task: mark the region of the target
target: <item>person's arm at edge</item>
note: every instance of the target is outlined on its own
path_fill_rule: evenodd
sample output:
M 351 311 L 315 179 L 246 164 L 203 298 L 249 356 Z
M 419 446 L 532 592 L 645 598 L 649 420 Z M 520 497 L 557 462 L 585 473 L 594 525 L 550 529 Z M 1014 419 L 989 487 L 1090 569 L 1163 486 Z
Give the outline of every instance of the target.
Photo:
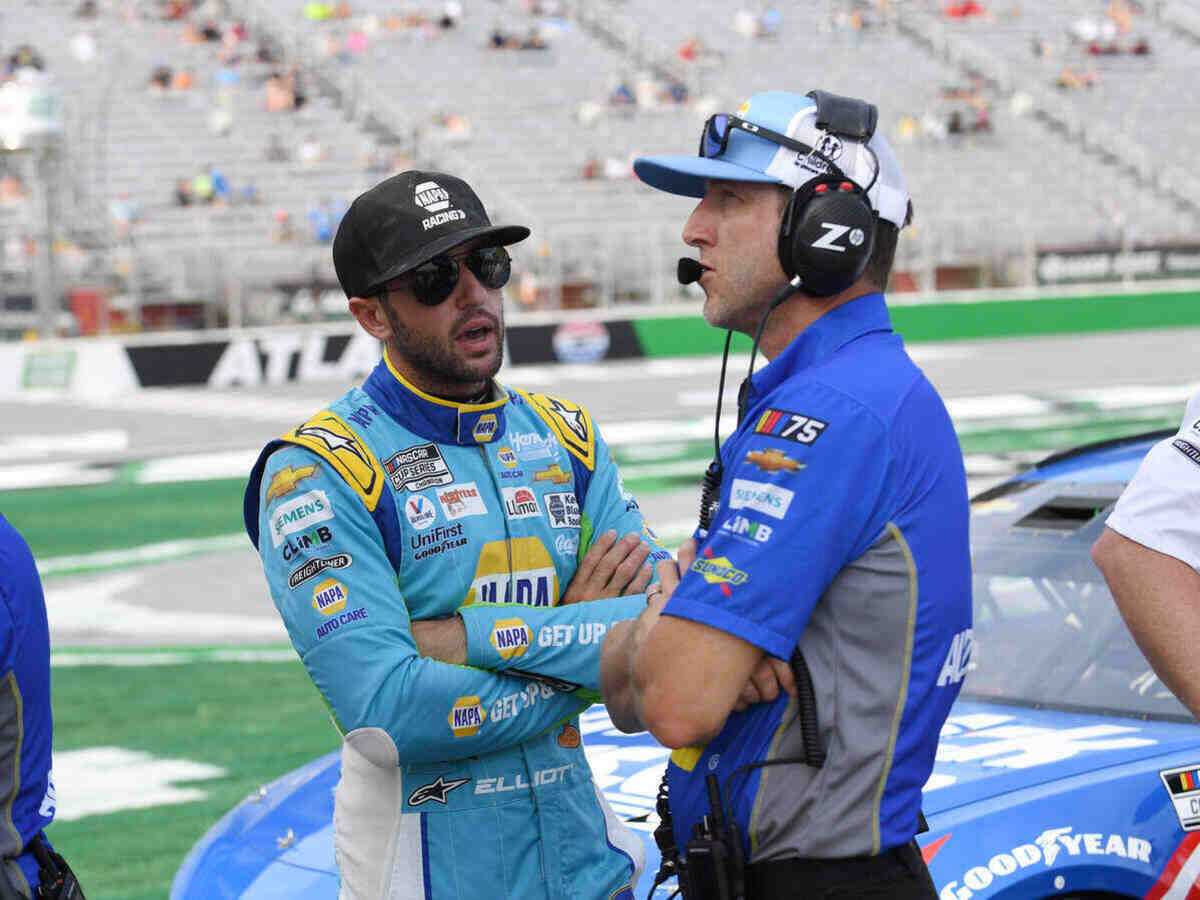
M 1129 539 L 1111 528 L 1106 528 L 1092 548 L 1092 559 L 1105 577 L 1119 610 L 1138 646 L 1162 681 L 1196 717 L 1200 720 L 1200 656 L 1195 652 L 1200 643 L 1200 575 L 1188 564 Z

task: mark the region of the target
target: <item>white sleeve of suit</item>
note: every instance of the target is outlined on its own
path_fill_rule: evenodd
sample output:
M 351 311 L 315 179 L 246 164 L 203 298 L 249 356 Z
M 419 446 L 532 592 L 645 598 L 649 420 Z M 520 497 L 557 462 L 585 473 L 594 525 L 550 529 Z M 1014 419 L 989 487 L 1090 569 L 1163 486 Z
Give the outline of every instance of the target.
M 1137 543 L 1176 558 L 1200 571 L 1200 390 L 1189 402 L 1180 430 L 1152 448 L 1117 503 L 1107 522 L 1108 527 Z

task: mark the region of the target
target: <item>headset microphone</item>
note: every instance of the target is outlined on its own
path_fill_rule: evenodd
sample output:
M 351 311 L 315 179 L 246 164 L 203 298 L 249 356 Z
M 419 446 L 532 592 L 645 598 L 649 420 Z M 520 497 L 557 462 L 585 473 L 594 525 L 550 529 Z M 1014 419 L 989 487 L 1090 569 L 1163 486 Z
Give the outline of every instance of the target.
M 679 259 L 677 265 L 677 279 L 681 285 L 686 285 L 699 281 L 705 271 L 702 265 L 696 259 L 685 257 Z

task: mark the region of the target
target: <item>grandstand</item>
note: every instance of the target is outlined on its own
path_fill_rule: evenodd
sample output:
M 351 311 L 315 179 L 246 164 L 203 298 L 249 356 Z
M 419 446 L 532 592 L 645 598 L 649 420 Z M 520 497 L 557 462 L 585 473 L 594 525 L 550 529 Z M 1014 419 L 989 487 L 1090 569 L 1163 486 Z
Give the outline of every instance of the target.
M 669 277 L 690 201 L 650 191 L 630 176 L 630 158 L 643 152 L 693 152 L 701 121 L 760 89 L 820 87 L 873 100 L 909 179 L 918 218 L 899 245 L 899 289 L 1031 284 L 1038 252 L 1053 248 L 1189 247 L 1199 243 L 1200 183 L 1188 160 L 1198 129 L 1187 98 L 1200 40 L 1200 1 L 1147 3 L 1083 0 L 1031 5 L 890 0 L 835 0 L 738 10 L 717 0 L 432 3 L 402 13 L 385 0 L 338 4 L 233 0 L 186 2 L 48 0 L 6 5 L 0 17 L 0 55 L 30 45 L 65 98 L 66 129 L 55 169 L 38 168 L 28 153 L 5 153 L 0 161 L 26 192 L 0 200 L 0 291 L 10 334 L 35 323 L 29 300 L 47 270 L 27 243 L 48 225 L 56 248 L 51 273 L 58 292 L 71 294 L 77 314 L 54 322 L 59 331 L 257 324 L 344 313 L 329 261 L 329 226 L 353 196 L 397 169 L 417 165 L 461 173 L 477 186 L 496 218 L 526 222 L 536 234 L 520 251 L 513 297 L 518 309 L 661 302 L 675 296 Z M 227 197 L 179 205 L 176 187 L 213 188 Z M 86 297 L 106 297 L 110 313 L 80 320 Z

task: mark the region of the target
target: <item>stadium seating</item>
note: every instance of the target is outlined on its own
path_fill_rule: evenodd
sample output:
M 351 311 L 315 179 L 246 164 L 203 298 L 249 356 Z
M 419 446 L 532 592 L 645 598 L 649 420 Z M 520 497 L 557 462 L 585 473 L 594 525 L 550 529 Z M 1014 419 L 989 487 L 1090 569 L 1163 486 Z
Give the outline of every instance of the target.
M 132 223 L 114 221 L 106 241 L 76 240 L 142 302 L 168 298 L 237 298 L 231 323 L 254 323 L 289 313 L 270 293 L 277 284 L 332 281 L 328 244 L 315 235 L 308 214 L 324 202 L 334 222 L 344 204 L 397 166 L 419 165 L 462 173 L 487 200 L 495 218 L 524 221 L 536 234 L 520 252 L 520 301 L 532 307 L 670 299 L 671 261 L 684 250 L 679 233 L 692 202 L 651 191 L 630 176 L 629 161 L 640 152 L 692 153 L 702 119 L 764 88 L 822 88 L 873 99 L 910 182 L 918 218 L 901 243 L 899 265 L 913 271 L 981 263 L 1017 282 L 1033 247 L 1189 240 L 1196 233 L 1200 186 L 1187 160 L 1199 126 L 1185 108 L 1200 34 L 1200 2 L 1169 2 L 1137 15 L 1114 40 L 1121 52 L 1088 54 L 1084 19 L 1103 24 L 1102 6 L 1080 0 L 1030 7 L 998 6 L 982 15 L 948 16 L 950 4 L 913 0 L 884 3 L 825 2 L 739 10 L 717 0 L 581 0 L 546 15 L 532 2 L 469 2 L 453 27 L 439 26 L 441 3 L 431 3 L 423 24 L 402 20 L 384 0 L 359 0 L 348 18 L 304 16 L 301 4 L 246 0 L 203 3 L 182 20 L 163 20 L 159 3 L 99 2 L 96 17 L 76 18 L 77 2 L 52 1 L 5 8 L 2 54 L 23 43 L 34 44 L 68 98 L 68 180 L 65 234 L 117 207 L 137 209 Z M 231 190 L 225 203 L 177 205 L 175 184 L 201 176 L 211 166 Z M 183 40 L 212 21 L 222 33 L 239 20 L 246 27 L 236 66 L 221 62 L 221 41 Z M 292 74 L 305 102 L 296 110 L 268 110 L 265 80 L 273 73 Z M 193 87 L 152 90 L 150 76 L 159 65 L 192 75 Z M 1092 87 L 1056 87 L 1066 67 L 1096 75 Z M 9 212 L 0 217 L 0 235 L 28 230 Z M 611 103 L 618 83 L 642 102 Z M 291 157 L 287 162 L 265 158 L 272 141 Z M 671 88 L 687 90 L 686 103 L 666 98 Z M 255 59 L 260 43 L 275 60 Z M 304 143 L 321 151 L 300 160 Z M 1129 52 L 1142 39 L 1150 53 Z

